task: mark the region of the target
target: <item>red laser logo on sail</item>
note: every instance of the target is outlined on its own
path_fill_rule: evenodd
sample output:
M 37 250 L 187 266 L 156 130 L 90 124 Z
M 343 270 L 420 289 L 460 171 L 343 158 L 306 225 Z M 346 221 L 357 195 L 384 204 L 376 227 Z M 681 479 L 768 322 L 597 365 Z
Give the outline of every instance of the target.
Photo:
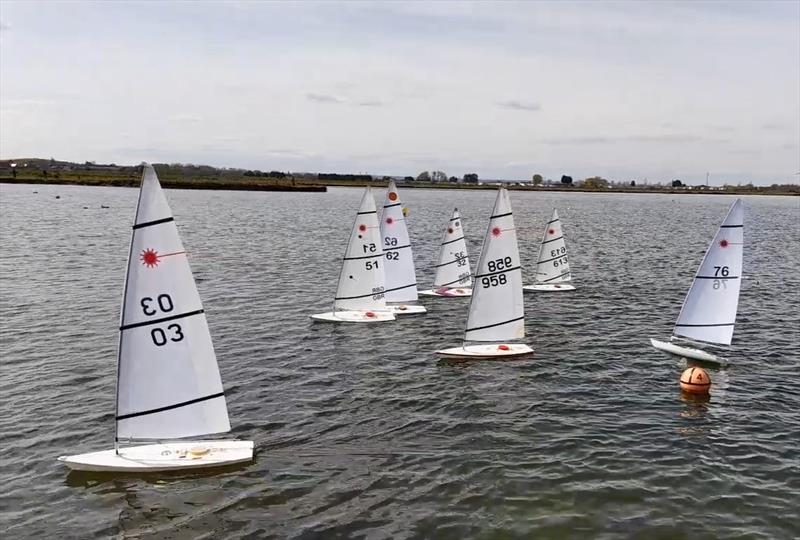
M 169 256 L 185 254 L 185 251 L 165 254 L 159 254 L 156 250 L 152 249 L 146 249 L 141 252 L 140 257 L 141 263 L 149 268 L 153 268 L 158 266 L 162 259 Z
M 493 236 L 498 237 L 500 236 L 502 231 L 501 231 L 500 227 L 494 227 L 491 232 Z
M 721 248 L 725 248 L 728 246 L 728 242 L 726 239 L 722 239 L 719 243 L 719 244 Z
M 551 235 L 555 234 L 555 230 L 551 228 L 551 229 L 548 230 L 548 233 Z
M 160 260 L 158 253 L 154 250 L 150 249 L 146 249 L 141 252 L 140 257 L 142 264 L 150 268 L 155 267 L 159 264 Z
M 388 224 L 393 224 L 393 220 L 394 221 L 392 217 L 387 217 L 386 222 Z

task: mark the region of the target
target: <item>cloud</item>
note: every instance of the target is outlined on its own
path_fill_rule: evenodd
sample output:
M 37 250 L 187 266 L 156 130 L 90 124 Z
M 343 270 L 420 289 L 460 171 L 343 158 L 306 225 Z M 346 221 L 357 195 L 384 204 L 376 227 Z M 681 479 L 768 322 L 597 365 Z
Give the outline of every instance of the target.
M 344 102 L 340 99 L 331 95 L 311 93 L 307 93 L 306 97 L 309 101 L 313 101 L 319 103 L 340 104 Z
M 550 145 L 586 145 L 607 144 L 623 142 L 648 143 L 657 143 L 661 144 L 678 143 L 687 143 L 703 141 L 712 142 L 726 142 L 726 139 L 705 139 L 699 136 L 687 134 L 666 134 L 662 135 L 637 135 L 613 137 L 601 136 L 572 137 L 562 138 L 543 139 L 539 142 Z
M 168 120 L 176 123 L 193 124 L 201 122 L 201 118 L 197 116 L 187 115 L 174 115 L 169 117 L 168 116 Z
M 9 24 L 4 21 L 0 21 L 0 31 L 7 31 L 11 29 L 11 28 L 10 24 Z
M 362 107 L 380 107 L 384 106 L 384 103 L 380 101 L 374 100 L 375 101 L 371 101 L 367 100 L 369 101 L 363 101 L 356 103 L 357 106 Z
M 774 131 L 778 131 L 787 129 L 787 126 L 783 124 L 779 123 L 765 123 L 760 127 L 764 130 Z
M 511 100 L 503 102 L 498 102 L 497 106 L 504 108 L 515 110 L 532 111 L 537 111 L 541 110 L 541 105 L 538 103 L 526 103 L 514 100 Z

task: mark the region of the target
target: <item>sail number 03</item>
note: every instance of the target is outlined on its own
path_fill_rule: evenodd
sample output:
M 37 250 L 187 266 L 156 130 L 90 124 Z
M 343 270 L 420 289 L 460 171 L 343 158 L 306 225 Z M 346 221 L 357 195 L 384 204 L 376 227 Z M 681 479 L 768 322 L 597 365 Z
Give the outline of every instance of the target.
M 161 294 L 155 300 L 150 297 L 143 297 L 140 302 L 143 312 L 147 316 L 153 316 L 160 312 L 165 313 L 169 313 L 175 308 L 171 297 L 167 294 Z M 184 337 L 181 326 L 175 322 L 167 326 L 165 330 L 158 327 L 152 329 L 150 333 L 153 343 L 158 347 L 166 345 L 168 341 L 177 342 L 182 341 Z

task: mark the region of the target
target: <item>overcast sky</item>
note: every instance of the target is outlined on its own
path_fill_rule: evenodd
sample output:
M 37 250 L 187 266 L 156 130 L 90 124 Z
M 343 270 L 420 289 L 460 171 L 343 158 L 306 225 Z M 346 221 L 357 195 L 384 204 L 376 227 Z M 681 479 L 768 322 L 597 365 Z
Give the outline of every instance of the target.
M 0 2 L 0 156 L 125 163 L 182 162 L 273 170 L 353 172 L 414 175 L 425 169 L 440 169 L 453 176 L 476 171 L 482 178 L 529 179 L 536 172 L 552 178 L 599 175 L 612 179 L 704 181 L 708 171 L 712 182 L 798 182 L 800 169 L 800 2 L 683 2 L 365 3 L 230 3 L 16 2 Z

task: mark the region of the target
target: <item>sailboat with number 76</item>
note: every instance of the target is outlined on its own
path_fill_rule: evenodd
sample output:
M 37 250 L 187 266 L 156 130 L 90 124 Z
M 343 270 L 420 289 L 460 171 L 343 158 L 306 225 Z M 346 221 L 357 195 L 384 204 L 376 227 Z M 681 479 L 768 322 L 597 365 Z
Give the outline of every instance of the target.
M 651 338 L 651 344 L 659 350 L 697 360 L 724 365 L 728 361 L 717 355 L 697 348 L 675 343 L 677 339 L 702 346 L 731 345 L 737 311 L 742 275 L 743 243 L 743 202 L 738 198 L 732 205 L 705 254 L 679 314 L 670 343 Z

